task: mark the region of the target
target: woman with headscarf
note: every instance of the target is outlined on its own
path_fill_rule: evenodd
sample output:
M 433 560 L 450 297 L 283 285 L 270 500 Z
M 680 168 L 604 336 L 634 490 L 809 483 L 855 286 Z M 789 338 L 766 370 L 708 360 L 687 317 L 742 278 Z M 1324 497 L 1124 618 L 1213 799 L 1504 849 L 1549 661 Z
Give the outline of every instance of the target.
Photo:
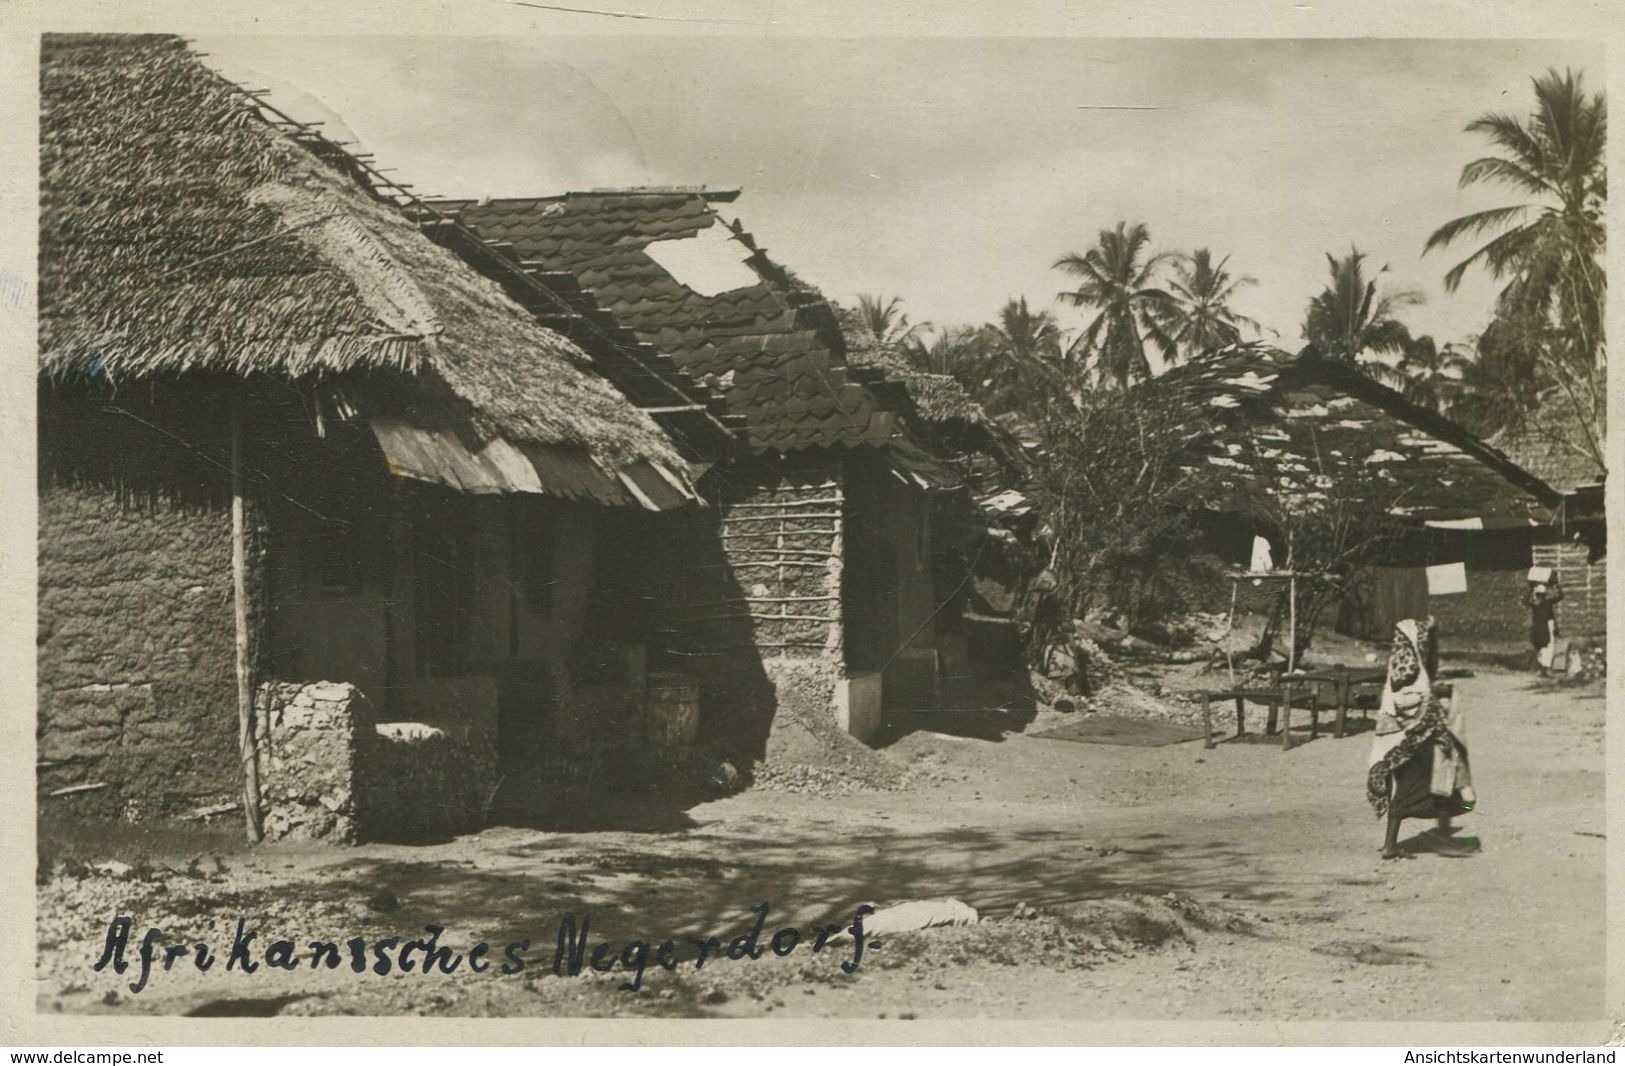
M 1407 618 L 1396 625 L 1386 682 L 1379 710 L 1367 782 L 1367 797 L 1379 817 L 1387 817 L 1387 830 L 1382 853 L 1383 859 L 1399 858 L 1398 837 L 1401 821 L 1420 817 L 1437 821 L 1440 831 L 1449 832 L 1451 818 L 1470 812 L 1475 805 L 1464 733 L 1464 716 L 1455 695 L 1436 693 L 1432 682 L 1437 672 L 1437 647 L 1432 618 L 1422 621 Z M 1441 850 L 1455 852 L 1447 844 Z

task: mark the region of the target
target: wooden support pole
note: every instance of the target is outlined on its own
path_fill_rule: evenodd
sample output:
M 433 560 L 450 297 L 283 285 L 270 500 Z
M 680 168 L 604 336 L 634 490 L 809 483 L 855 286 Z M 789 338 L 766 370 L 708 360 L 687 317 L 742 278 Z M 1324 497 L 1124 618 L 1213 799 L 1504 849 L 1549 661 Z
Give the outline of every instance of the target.
M 1288 672 L 1294 671 L 1297 665 L 1296 660 L 1296 586 L 1297 578 L 1295 572 L 1289 579 L 1289 623 L 1288 646 Z
M 1232 594 L 1225 637 L 1225 651 L 1228 668 L 1229 686 L 1233 689 L 1237 687 L 1232 639 L 1234 631 L 1235 619 L 1238 602 L 1240 578 L 1232 578 Z
M 1296 590 L 1297 574 L 1293 540 L 1293 531 L 1288 529 L 1287 567 L 1289 571 L 1288 585 L 1289 599 L 1289 632 L 1287 669 L 1290 673 L 1296 669 L 1297 636 L 1296 627 Z
M 240 754 L 243 776 L 243 801 L 248 839 L 257 844 L 262 837 L 257 751 L 254 733 L 253 684 L 249 659 L 246 574 L 246 522 L 244 504 L 243 469 L 244 458 L 243 400 L 240 389 L 233 395 L 231 409 L 232 566 L 235 636 L 235 665 L 237 685 Z

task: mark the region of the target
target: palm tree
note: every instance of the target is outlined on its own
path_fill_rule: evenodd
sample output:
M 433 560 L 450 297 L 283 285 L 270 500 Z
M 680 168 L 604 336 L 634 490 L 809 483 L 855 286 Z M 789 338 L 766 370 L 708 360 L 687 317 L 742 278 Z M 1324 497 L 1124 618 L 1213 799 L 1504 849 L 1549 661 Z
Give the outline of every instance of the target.
M 1483 264 L 1497 281 L 1507 281 L 1499 297 L 1499 313 L 1534 320 L 1553 318 L 1570 336 L 1574 354 L 1594 362 L 1604 359 L 1602 318 L 1607 286 L 1604 269 L 1606 177 L 1606 103 L 1602 94 L 1585 94 L 1582 74 L 1552 70 L 1534 80 L 1535 110 L 1525 121 L 1506 113 L 1487 113 L 1467 124 L 1466 132 L 1485 134 L 1500 153 L 1478 159 L 1463 167 L 1460 187 L 1481 183 L 1504 185 L 1532 199 L 1528 202 L 1471 213 L 1443 225 L 1428 238 L 1424 252 L 1499 230 L 1496 236 L 1445 274 L 1446 289 L 1455 291 L 1469 267 Z
M 1499 230 L 1498 234 L 1446 274 L 1446 287 L 1454 290 L 1469 267 L 1483 264 L 1497 281 L 1504 281 L 1491 330 L 1535 353 L 1532 365 L 1540 404 L 1554 403 L 1573 432 L 1572 446 L 1606 469 L 1606 349 L 1603 317 L 1605 305 L 1606 102 L 1602 94 L 1586 94 L 1581 74 L 1551 70 L 1534 80 L 1535 110 L 1525 121 L 1501 112 L 1482 115 L 1466 127 L 1468 132 L 1486 134 L 1500 154 L 1477 159 L 1462 169 L 1460 185 L 1487 183 L 1507 186 L 1530 198 L 1527 202 L 1478 212 L 1451 221 L 1430 236 L 1426 250 Z M 1513 412 L 1515 422 L 1528 412 Z
M 1176 256 L 1173 261 L 1174 275 L 1169 284 L 1175 304 L 1163 314 L 1163 326 L 1183 356 L 1189 359 L 1229 344 L 1240 343 L 1243 328 L 1258 332 L 1261 328 L 1256 321 L 1234 311 L 1229 303 L 1240 288 L 1258 284 L 1251 276 L 1233 277 L 1226 269 L 1228 255 L 1215 263 L 1210 249 L 1200 248 L 1189 256 Z
M 900 350 L 908 363 L 917 369 L 929 373 L 954 376 L 962 379 L 974 375 L 979 364 L 983 362 L 983 332 L 975 327 L 957 327 L 940 330 L 926 340 L 915 334 Z
M 1099 309 L 1097 316 L 1086 326 L 1067 354 L 1069 359 L 1075 355 L 1087 366 L 1092 359 L 1097 380 L 1125 387 L 1132 378 L 1150 378 L 1154 372 L 1145 345 L 1148 338 L 1168 363 L 1176 360 L 1178 348 L 1160 324 L 1159 316 L 1173 305 L 1173 296 L 1151 283 L 1155 271 L 1169 256 L 1144 254 L 1151 238 L 1145 224 L 1120 222 L 1114 230 L 1101 230 L 1097 245 L 1084 254 L 1068 253 L 1056 261 L 1054 267 L 1082 280 L 1076 290 L 1059 293 L 1059 298 L 1073 306 Z
M 1474 361 L 1451 343 L 1440 348 L 1431 336 L 1426 335 L 1406 341 L 1398 359 L 1394 363 L 1368 362 L 1364 367 L 1371 376 L 1393 387 L 1414 403 L 1445 413 L 1450 413 L 1458 401 Z
M 1020 359 L 1058 359 L 1062 353 L 1062 331 L 1051 312 L 1044 310 L 1032 312 L 1025 296 L 1018 299 L 1011 299 L 1001 308 L 998 323 L 993 327 L 1009 350 Z
M 978 374 L 977 385 L 985 407 L 994 415 L 1016 410 L 1039 418 L 1049 404 L 1066 395 L 1066 379 L 1063 367 L 1065 334 L 1050 311 L 1032 311 L 1025 297 L 1010 300 L 1001 308 L 998 322 L 986 328 L 989 340 Z
M 1420 303 L 1421 297 L 1411 292 L 1395 292 L 1379 296 L 1375 277 L 1367 277 L 1363 265 L 1366 255 L 1351 247 L 1350 253 L 1341 260 L 1327 253 L 1331 279 L 1325 289 L 1310 301 L 1302 331 L 1304 339 L 1328 357 L 1357 363 L 1361 356 L 1373 354 L 1402 355 L 1411 338 L 1409 330 L 1393 316 L 1398 308 Z M 1377 274 L 1387 272 L 1385 265 Z
M 1480 436 L 1487 438 L 1504 429 L 1518 430 L 1524 425 L 1529 414 L 1539 406 L 1540 387 L 1534 366 L 1537 360 L 1533 346 L 1505 321 L 1495 321 L 1479 335 L 1470 339 L 1470 356 L 1461 365 L 1461 381 L 1446 413 Z
M 904 346 L 922 326 L 909 323 L 908 315 L 902 310 L 902 301 L 897 296 L 887 299 L 879 295 L 861 294 L 858 298 L 858 319 L 874 338 L 878 347 L 885 349 L 895 349 Z

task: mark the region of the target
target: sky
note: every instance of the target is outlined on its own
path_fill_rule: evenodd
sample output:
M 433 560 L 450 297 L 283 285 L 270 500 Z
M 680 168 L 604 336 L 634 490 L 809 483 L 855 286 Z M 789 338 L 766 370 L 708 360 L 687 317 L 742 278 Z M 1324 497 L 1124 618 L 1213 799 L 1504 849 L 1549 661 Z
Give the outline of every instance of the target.
M 228 78 L 271 91 L 270 102 L 342 139 L 357 141 L 422 195 L 525 196 L 604 186 L 696 184 L 744 190 L 731 208 L 774 259 L 843 303 L 864 292 L 900 297 L 912 320 L 942 325 L 990 322 L 1007 299 L 1023 295 L 1074 329 L 1087 319 L 1054 300 L 1068 280 L 1052 266 L 1063 253 L 1084 251 L 1120 220 L 1147 223 L 1158 252 L 1209 248 L 1256 281 L 1235 303 L 1296 348 L 1306 302 L 1325 285 L 1327 252 L 1367 251 L 1385 290 L 1416 291 L 1425 301 L 1401 314 L 1414 331 L 1462 341 L 1486 324 L 1496 285 L 1480 272 L 1450 295 L 1441 278 L 1471 247 L 1422 255 L 1426 238 L 1439 224 L 1472 210 L 1522 201 L 1507 190 L 1457 187 L 1461 167 L 1489 147 L 1462 127 L 1484 111 L 1529 112 L 1532 78 L 1550 66 L 1582 68 L 1592 89 L 1603 88 L 1602 46 L 1583 42 L 1484 40 L 1268 40 L 582 36 L 512 37 L 198 37 L 195 47 Z

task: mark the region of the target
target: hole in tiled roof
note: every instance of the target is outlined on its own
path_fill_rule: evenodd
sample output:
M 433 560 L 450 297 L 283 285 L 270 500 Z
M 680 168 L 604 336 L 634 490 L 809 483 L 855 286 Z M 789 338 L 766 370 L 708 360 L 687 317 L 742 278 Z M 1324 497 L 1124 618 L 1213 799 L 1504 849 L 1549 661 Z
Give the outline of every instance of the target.
M 743 261 L 750 253 L 721 225 L 710 225 L 689 237 L 653 242 L 645 247 L 645 252 L 675 280 L 700 296 L 711 297 L 756 285 L 761 280 L 754 270 Z

